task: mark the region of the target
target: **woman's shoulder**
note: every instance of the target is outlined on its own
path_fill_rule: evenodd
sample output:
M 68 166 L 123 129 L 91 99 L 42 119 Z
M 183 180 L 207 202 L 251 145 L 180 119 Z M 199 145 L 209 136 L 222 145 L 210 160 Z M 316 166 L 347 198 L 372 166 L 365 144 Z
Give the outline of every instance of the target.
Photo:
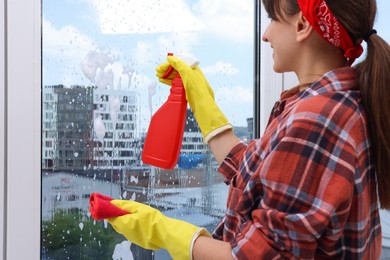
M 345 135 L 353 139 L 358 143 L 366 139 L 366 129 L 367 127 L 366 116 L 363 105 L 358 97 L 359 95 L 350 91 L 334 91 L 308 97 L 297 102 L 285 120 L 287 128 L 303 127 L 307 129 L 320 128 L 330 131 L 337 135 Z
M 329 72 L 302 93 L 299 102 L 296 103 L 294 111 L 298 113 L 305 112 L 322 115 L 328 117 L 341 116 L 346 113 L 350 115 L 354 114 L 358 115 L 365 112 L 362 104 L 362 100 L 359 89 L 356 82 L 356 78 L 355 69 L 349 67 L 347 68 L 340 68 Z

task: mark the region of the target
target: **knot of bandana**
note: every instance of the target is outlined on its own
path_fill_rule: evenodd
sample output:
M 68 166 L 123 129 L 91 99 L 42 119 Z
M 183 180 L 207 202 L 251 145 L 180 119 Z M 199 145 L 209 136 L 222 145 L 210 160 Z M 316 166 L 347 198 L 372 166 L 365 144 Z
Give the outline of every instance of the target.
M 297 0 L 303 15 L 313 27 L 320 35 L 324 39 L 328 42 L 336 47 L 340 48 L 344 51 L 344 55 L 348 60 L 348 65 L 352 65 L 355 60 L 363 53 L 363 49 L 360 42 L 355 45 L 344 27 L 332 13 L 327 4 L 325 0 Z

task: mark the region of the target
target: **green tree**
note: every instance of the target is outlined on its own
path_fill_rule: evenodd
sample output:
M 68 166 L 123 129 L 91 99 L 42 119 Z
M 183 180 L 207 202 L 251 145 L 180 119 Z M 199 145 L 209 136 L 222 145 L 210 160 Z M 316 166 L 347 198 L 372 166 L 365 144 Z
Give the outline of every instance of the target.
M 46 259 L 112 259 L 112 254 L 117 243 L 123 240 L 122 236 L 117 234 L 109 224 L 105 225 L 104 221 L 95 221 L 90 217 L 82 213 L 80 209 L 72 209 L 70 210 L 59 210 L 56 212 L 51 220 L 42 222 L 42 255 L 45 255 Z

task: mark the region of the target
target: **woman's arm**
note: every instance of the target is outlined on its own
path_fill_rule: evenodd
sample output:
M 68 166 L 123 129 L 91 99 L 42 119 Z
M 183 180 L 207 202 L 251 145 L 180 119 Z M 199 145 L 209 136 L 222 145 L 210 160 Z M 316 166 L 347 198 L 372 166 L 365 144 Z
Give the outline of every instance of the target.
M 220 165 L 231 150 L 232 148 L 238 144 L 240 140 L 239 139 L 234 133 L 232 130 L 227 130 L 217 135 L 210 140 L 209 143 L 210 148 L 215 158 L 219 165 Z
M 192 254 L 194 260 L 205 260 L 212 259 L 210 260 L 218 259 L 222 260 L 227 259 L 233 259 L 231 245 L 227 242 L 225 242 L 208 237 L 204 236 L 201 236 L 196 239 L 194 246 Z

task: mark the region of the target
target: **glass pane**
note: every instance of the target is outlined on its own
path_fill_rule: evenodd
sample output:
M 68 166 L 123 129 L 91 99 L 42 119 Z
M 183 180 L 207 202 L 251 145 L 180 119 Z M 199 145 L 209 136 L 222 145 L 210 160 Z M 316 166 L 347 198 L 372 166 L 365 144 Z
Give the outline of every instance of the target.
M 171 259 L 165 250 L 152 252 L 138 247 L 116 233 L 106 221 L 93 221 L 89 211 L 89 196 L 93 191 L 118 199 L 131 199 L 148 204 L 161 210 L 167 215 L 205 227 L 212 232 L 225 211 L 227 189 L 207 146 L 202 143 L 202 137 L 191 112 L 187 110 L 187 119 L 179 161 L 173 170 L 166 170 L 144 164 L 141 159 L 142 149 L 152 114 L 166 101 L 169 94 L 169 87 L 159 83 L 155 76 L 155 67 L 165 61 L 168 52 L 197 58 L 215 93 L 215 100 L 234 126 L 237 135 L 243 139 L 252 139 L 253 83 L 254 2 L 240 0 L 224 2 L 216 0 L 182 1 L 178 0 L 150 1 L 65 0 L 55 1 L 42 0 L 43 25 L 42 150 L 42 259 L 148 259 Z

